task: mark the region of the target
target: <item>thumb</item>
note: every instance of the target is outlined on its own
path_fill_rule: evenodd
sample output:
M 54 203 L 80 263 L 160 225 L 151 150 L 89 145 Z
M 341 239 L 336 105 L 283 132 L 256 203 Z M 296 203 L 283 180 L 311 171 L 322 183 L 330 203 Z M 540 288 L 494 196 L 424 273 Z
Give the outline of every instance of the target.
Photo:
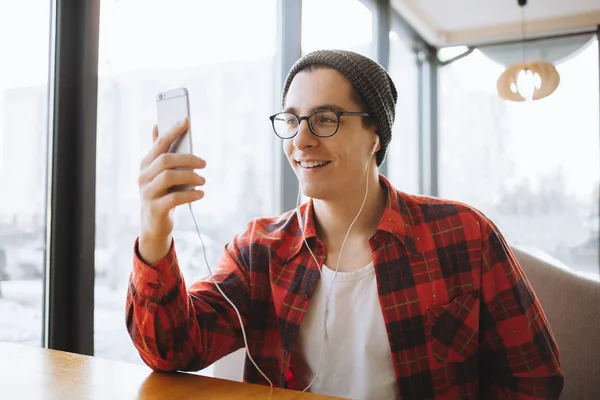
M 153 143 L 157 140 L 158 136 L 158 129 L 157 125 L 154 125 L 152 134 L 153 138 Z

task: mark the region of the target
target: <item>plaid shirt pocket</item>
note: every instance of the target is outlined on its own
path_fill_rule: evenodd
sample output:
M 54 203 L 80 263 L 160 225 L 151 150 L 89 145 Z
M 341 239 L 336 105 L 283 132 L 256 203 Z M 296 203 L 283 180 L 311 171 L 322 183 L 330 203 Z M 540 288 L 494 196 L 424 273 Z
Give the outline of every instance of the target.
M 476 354 L 479 346 L 479 301 L 478 291 L 456 297 L 446 305 L 427 307 L 427 318 L 432 351 L 435 359 L 442 363 L 450 363 L 463 362 Z

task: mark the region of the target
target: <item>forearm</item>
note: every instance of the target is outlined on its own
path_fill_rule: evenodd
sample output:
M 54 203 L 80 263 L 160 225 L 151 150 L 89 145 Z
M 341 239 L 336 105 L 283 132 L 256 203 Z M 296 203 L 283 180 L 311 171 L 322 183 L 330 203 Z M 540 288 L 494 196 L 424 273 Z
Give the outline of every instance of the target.
M 508 355 L 506 351 L 499 350 L 492 352 L 482 352 L 481 357 L 480 380 L 481 398 L 490 399 L 524 399 L 528 400 L 539 399 L 546 399 L 550 400 L 559 398 L 564 384 L 564 378 L 558 364 L 553 372 L 547 365 L 529 370 L 527 364 L 523 362 L 528 355 L 522 354 L 520 358 L 522 362 L 516 361 L 517 356 L 513 357 Z
M 560 352 L 542 308 L 522 269 L 502 235 L 492 223 L 484 227 L 483 236 L 482 269 L 482 285 L 481 324 L 484 328 L 482 334 L 481 351 L 482 381 L 487 382 L 491 398 L 544 399 L 558 399 L 562 391 L 564 378 L 560 365 Z
M 531 400 L 555 400 L 559 399 L 563 384 L 563 378 L 558 376 L 553 377 L 539 378 L 522 378 L 518 380 L 518 385 L 517 389 L 510 388 L 505 385 L 498 385 L 494 387 L 494 392 L 490 399 L 508 399 Z
M 165 371 L 180 370 L 200 370 L 229 353 L 243 346 L 240 322 L 236 314 L 211 281 L 200 281 L 187 289 L 179 269 L 173 245 L 165 258 L 152 266 L 145 264 L 136 252 L 133 271 L 131 275 L 127 298 L 127 328 L 134 344 L 144 361 L 153 369 Z M 244 316 L 248 293 L 246 277 L 229 253 L 225 252 L 215 278 Z
M 194 305 L 187 293 L 183 279 L 178 279 L 179 269 L 176 263 L 169 268 L 149 271 L 134 265 L 134 270 L 131 275 L 127 298 L 127 328 L 134 345 L 139 352 L 142 358 L 151 368 L 164 371 L 194 369 L 201 369 L 202 350 L 199 323 L 196 318 Z M 157 276 L 147 276 L 154 275 L 153 271 L 157 271 Z

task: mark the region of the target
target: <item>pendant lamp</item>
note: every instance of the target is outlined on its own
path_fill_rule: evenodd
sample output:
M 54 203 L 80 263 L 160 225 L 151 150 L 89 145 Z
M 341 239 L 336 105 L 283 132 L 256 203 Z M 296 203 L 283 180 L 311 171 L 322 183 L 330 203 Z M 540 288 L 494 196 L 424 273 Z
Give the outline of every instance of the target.
M 523 55 L 523 62 L 507 67 L 497 80 L 497 90 L 500 97 L 505 100 L 518 102 L 539 100 L 552 94 L 556 89 L 560 82 L 560 76 L 554 65 L 545 61 L 527 61 L 525 37 L 525 23 L 524 8 L 527 4 L 527 0 L 517 0 L 522 12 Z

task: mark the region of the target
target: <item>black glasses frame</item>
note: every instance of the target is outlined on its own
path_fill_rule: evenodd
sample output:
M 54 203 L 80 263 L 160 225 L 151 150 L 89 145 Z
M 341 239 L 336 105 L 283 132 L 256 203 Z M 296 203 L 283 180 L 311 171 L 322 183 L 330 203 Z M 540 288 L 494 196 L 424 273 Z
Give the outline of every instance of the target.
M 355 116 L 370 117 L 370 113 L 360 112 L 340 111 L 328 109 L 318 109 L 313 112 L 307 116 L 299 116 L 293 113 L 289 112 L 280 112 L 270 116 L 269 118 L 272 123 L 272 127 L 275 134 L 282 139 L 291 139 L 297 135 L 299 131 L 300 125 L 303 120 L 306 120 L 310 130 L 312 134 L 318 137 L 330 137 L 336 134 L 339 129 L 340 123 L 340 118 L 343 116 Z M 336 115 L 337 119 L 337 123 L 334 132 L 328 135 L 321 135 L 315 132 L 312 126 L 311 121 L 312 116 L 321 112 L 330 112 Z M 278 134 L 275 125 L 275 118 L 282 114 L 289 114 L 294 116 L 298 120 L 297 128 L 293 135 L 287 137 L 283 137 Z

